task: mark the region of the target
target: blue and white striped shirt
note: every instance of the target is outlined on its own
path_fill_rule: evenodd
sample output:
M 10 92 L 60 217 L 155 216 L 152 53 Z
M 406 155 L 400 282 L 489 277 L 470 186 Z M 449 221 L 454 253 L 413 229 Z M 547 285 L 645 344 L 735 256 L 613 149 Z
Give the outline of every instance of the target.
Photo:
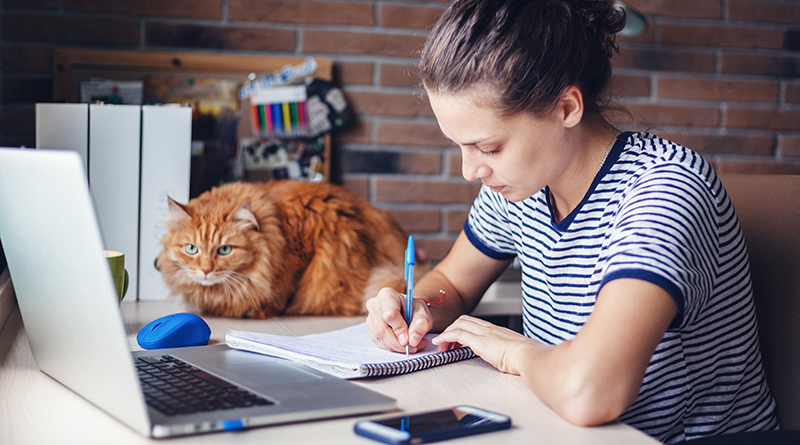
M 774 405 L 762 369 L 746 247 L 733 206 L 711 166 L 695 152 L 648 133 L 623 133 L 617 140 L 604 165 L 579 206 L 560 222 L 553 221 L 546 188 L 522 202 L 510 202 L 484 186 L 472 207 L 464 229 L 471 242 L 486 255 L 498 259 L 519 258 L 522 268 L 524 334 L 550 345 L 572 339 L 591 315 L 600 287 L 616 278 L 637 278 L 659 285 L 675 299 L 680 310 L 651 357 L 638 398 L 618 419 L 666 443 L 729 432 L 777 429 Z

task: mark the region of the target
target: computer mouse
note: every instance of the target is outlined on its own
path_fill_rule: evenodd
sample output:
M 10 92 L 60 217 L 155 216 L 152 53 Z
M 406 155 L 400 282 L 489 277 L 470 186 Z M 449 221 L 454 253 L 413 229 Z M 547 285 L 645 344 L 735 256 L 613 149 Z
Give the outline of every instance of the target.
M 189 313 L 176 313 L 159 318 L 149 323 L 140 330 L 137 335 L 137 342 L 143 349 L 157 349 L 204 345 L 208 343 L 211 331 L 206 322 L 199 316 Z

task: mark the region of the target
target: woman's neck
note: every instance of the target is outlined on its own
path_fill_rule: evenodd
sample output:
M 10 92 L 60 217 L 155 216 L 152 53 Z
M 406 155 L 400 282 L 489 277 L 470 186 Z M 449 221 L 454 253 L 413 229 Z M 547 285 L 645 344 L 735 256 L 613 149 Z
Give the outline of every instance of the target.
M 549 198 L 554 220 L 558 223 L 565 218 L 580 204 L 603 165 L 613 145 L 615 137 L 618 133 L 610 124 L 603 121 L 586 129 L 583 134 L 579 131 L 575 134 L 575 138 L 572 142 L 574 159 L 557 182 L 550 184 L 550 194 Z

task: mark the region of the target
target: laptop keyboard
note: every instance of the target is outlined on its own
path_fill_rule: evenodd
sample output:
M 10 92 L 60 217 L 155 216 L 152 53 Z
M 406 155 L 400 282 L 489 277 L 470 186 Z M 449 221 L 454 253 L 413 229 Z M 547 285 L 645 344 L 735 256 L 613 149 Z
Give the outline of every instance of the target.
M 272 404 L 274 403 L 245 389 L 223 380 L 174 357 L 169 355 L 138 357 L 135 361 L 147 405 L 169 416 Z

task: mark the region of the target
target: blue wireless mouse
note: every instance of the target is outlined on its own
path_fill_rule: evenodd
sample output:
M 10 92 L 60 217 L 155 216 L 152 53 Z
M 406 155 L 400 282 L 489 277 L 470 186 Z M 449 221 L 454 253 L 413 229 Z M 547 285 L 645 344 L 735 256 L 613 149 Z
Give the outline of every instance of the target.
M 177 313 L 158 318 L 145 326 L 137 333 L 137 342 L 143 349 L 157 349 L 204 345 L 208 343 L 211 331 L 206 322 L 199 316 L 189 313 Z

